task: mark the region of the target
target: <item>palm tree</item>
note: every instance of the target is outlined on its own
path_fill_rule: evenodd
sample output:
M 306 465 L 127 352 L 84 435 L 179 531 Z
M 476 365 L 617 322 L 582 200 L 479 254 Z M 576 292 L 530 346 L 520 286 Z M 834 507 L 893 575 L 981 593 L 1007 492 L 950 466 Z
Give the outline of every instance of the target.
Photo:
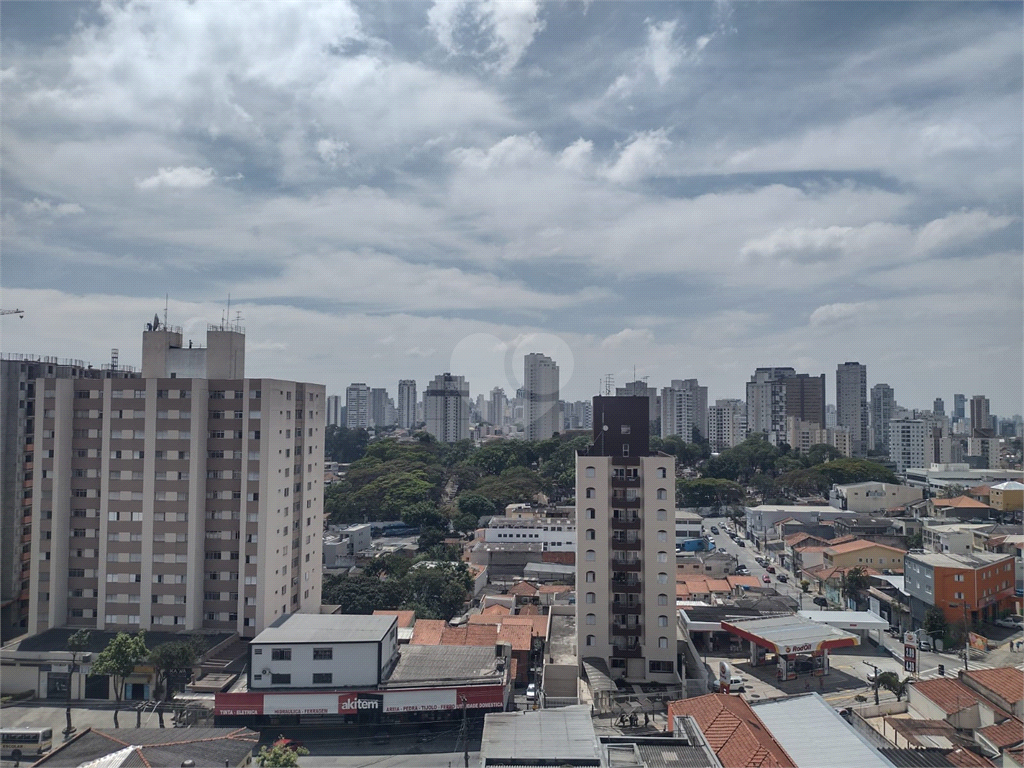
M 909 676 L 901 680 L 896 673 L 887 671 L 877 675 L 875 683 L 875 688 L 876 702 L 877 704 L 877 690 L 879 686 L 887 690 L 896 695 L 898 703 L 902 698 L 902 696 L 908 693 L 909 686 L 912 680 Z
M 851 598 L 856 600 L 860 593 L 868 588 L 869 584 L 869 579 L 863 567 L 856 566 L 847 570 L 842 574 L 841 587 L 841 593 L 844 598 Z

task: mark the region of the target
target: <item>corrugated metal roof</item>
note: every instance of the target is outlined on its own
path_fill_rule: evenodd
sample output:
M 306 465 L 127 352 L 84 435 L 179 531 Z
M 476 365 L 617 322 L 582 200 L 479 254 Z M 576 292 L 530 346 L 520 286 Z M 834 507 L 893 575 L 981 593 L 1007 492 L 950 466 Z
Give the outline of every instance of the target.
M 280 617 L 253 639 L 252 644 L 256 645 L 268 643 L 329 643 L 352 642 L 379 642 L 397 622 L 397 618 L 392 616 L 349 615 L 341 614 L 309 614 L 295 613 Z
M 766 702 L 751 704 L 754 711 L 800 768 L 818 768 L 826 763 L 831 768 L 890 768 L 891 764 L 859 734 L 817 693 Z M 823 751 L 823 740 L 827 740 L 827 760 Z
M 499 765 L 503 762 L 536 761 L 558 760 L 577 765 L 601 765 L 601 752 L 594 730 L 588 706 L 579 705 L 557 709 L 516 712 L 493 713 L 486 715 L 480 753 L 486 766 Z

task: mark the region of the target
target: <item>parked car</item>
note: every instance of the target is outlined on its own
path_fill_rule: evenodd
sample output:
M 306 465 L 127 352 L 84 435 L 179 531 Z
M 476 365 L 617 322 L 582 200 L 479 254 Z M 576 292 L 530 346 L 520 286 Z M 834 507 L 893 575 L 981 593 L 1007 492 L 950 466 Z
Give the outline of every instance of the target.
M 771 582 L 770 576 L 768 574 L 764 574 L 762 577 L 762 581 L 766 584 L 770 584 Z
M 745 692 L 745 686 L 741 677 L 734 675 L 729 679 L 729 684 L 730 692 Z
M 737 538 L 736 541 L 739 547 L 743 548 L 747 547 L 746 546 L 745 542 L 741 539 Z
M 526 700 L 531 702 L 537 700 L 537 688 L 535 683 L 530 683 L 527 688 L 526 693 Z
M 994 623 L 996 626 L 1013 629 L 1020 629 L 1022 625 L 1020 621 L 1013 616 L 1006 616 L 995 621 Z
M 719 535 L 720 531 L 718 527 L 716 526 L 711 526 L 711 533 L 715 535 Z
M 782 574 L 778 574 L 777 579 L 779 582 L 786 583 L 788 582 L 788 576 L 784 573 L 780 573 Z
M 775 574 L 776 572 L 776 568 L 770 563 L 765 566 L 767 572 L 771 574 Z
M 824 608 L 828 606 L 828 602 L 826 598 L 822 596 L 817 596 L 813 598 L 813 603 L 818 606 Z
M 809 672 L 813 670 L 814 666 L 812 659 L 806 656 L 798 656 L 796 660 L 796 672 Z

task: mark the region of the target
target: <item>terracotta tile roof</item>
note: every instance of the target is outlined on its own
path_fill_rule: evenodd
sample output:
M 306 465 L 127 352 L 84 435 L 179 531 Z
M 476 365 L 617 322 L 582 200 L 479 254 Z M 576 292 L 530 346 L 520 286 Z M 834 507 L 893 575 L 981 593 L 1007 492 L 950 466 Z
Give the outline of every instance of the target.
M 502 622 L 502 626 L 524 626 L 530 628 L 535 637 L 547 638 L 547 631 L 548 617 L 545 615 L 518 615 L 505 618 Z
M 471 624 L 484 624 L 497 626 L 501 624 L 508 616 L 480 613 L 482 614 L 474 614 L 469 617 L 468 622 Z
M 1024 697 L 1024 671 L 1014 667 L 1003 667 L 1004 668 L 970 670 L 962 673 L 978 685 L 994 693 L 1001 698 L 1011 703 L 1021 702 Z
M 446 626 L 446 622 L 442 620 L 431 620 L 421 619 L 415 623 L 413 637 L 409 643 L 419 645 L 440 645 L 442 634 Z
M 523 581 L 518 583 L 508 590 L 508 594 L 519 596 L 534 596 L 538 594 L 538 591 L 536 587 L 528 582 Z
M 499 603 L 495 603 L 483 609 L 481 613 L 485 615 L 510 615 L 512 611 L 510 607 Z
M 416 619 L 415 615 L 415 611 L 409 610 L 374 610 L 372 615 L 394 616 L 398 617 L 397 626 L 403 628 L 413 627 Z
M 785 543 L 791 547 L 795 547 L 805 542 L 811 543 L 811 541 L 824 544 L 827 543 L 825 539 L 805 532 L 800 532 L 798 533 L 792 534 L 784 538 Z
M 498 629 L 496 636 L 496 642 L 507 642 L 511 644 L 513 651 L 530 651 L 532 644 L 532 637 L 533 635 L 532 626 L 516 626 L 505 622 Z M 481 645 L 493 645 L 495 641 L 488 643 L 478 643 Z
M 996 746 L 1002 749 L 1021 744 L 1024 740 L 1024 722 L 1016 718 L 1012 718 L 1000 724 L 988 726 L 977 730 Z
M 923 680 L 913 684 L 913 690 L 927 698 L 947 714 L 952 714 L 978 703 L 1001 714 L 1005 717 L 1010 717 L 1009 713 L 1003 713 L 1001 709 L 986 700 L 979 694 L 959 681 L 948 678 L 938 678 L 929 680 Z
M 541 585 L 538 589 L 539 594 L 559 594 L 572 591 L 574 588 L 569 585 Z
M 721 593 L 730 592 L 732 588 L 727 579 L 707 579 L 706 581 L 708 590 L 713 593 Z
M 973 495 L 990 496 L 991 487 L 987 485 L 981 485 L 974 487 L 970 488 L 968 492 Z
M 520 607 L 517 615 L 540 615 L 541 611 L 539 606 L 532 604 L 527 604 Z
M 830 540 L 826 540 L 826 545 L 832 546 L 858 540 L 858 536 L 851 534 L 840 536 Z M 836 521 L 827 521 L 833 523 Z
M 1004 760 L 1004 768 L 1011 764 L 1022 766 L 1024 766 L 1024 746 L 1020 746 L 1005 750 L 1003 754 Z
M 959 748 L 948 752 L 945 756 L 950 763 L 959 768 L 994 768 L 995 764 L 985 757 L 978 754 L 970 750 Z
M 733 589 L 744 586 L 750 586 L 757 587 L 761 585 L 759 579 L 753 576 L 727 576 L 725 580 L 728 582 Z
M 935 501 L 935 506 L 942 508 L 969 508 L 986 509 L 990 506 L 967 496 L 960 496 L 949 499 L 940 499 Z
M 858 539 L 838 544 L 830 543 L 825 552 L 832 554 L 841 554 L 875 547 L 880 548 L 894 552 L 905 554 L 907 550 L 904 550 L 889 546 L 866 540 Z
M 758 768 L 795 768 L 795 763 L 771 734 L 764 724 L 742 698 L 725 694 L 710 694 L 693 698 L 670 702 L 668 708 L 668 718 L 670 730 L 675 716 L 692 716 L 723 766 L 754 766 Z

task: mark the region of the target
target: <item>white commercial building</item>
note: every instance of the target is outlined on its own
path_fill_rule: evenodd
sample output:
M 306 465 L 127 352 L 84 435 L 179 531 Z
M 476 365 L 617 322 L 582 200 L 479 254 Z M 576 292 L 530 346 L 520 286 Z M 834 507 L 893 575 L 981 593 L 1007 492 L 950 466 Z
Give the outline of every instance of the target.
M 872 481 L 841 485 L 833 485 L 830 492 L 830 505 L 840 509 L 861 513 L 879 512 L 908 504 L 923 499 L 923 492 L 920 488 Z
M 484 533 L 484 542 L 490 544 L 505 544 L 540 543 L 543 551 L 576 552 L 577 543 L 576 520 L 567 518 L 511 518 L 499 516 L 492 516 Z
M 272 688 L 338 688 L 379 685 L 386 679 L 398 660 L 397 616 L 363 616 L 323 614 L 307 614 L 281 617 L 255 637 L 250 644 L 249 689 L 254 691 Z
M 326 426 L 346 426 L 341 421 L 342 407 L 341 398 L 338 394 L 327 397 L 326 414 Z
M 469 385 L 463 376 L 456 376 L 446 372 L 435 377 L 424 393 L 425 429 L 440 442 L 452 443 L 469 438 Z

